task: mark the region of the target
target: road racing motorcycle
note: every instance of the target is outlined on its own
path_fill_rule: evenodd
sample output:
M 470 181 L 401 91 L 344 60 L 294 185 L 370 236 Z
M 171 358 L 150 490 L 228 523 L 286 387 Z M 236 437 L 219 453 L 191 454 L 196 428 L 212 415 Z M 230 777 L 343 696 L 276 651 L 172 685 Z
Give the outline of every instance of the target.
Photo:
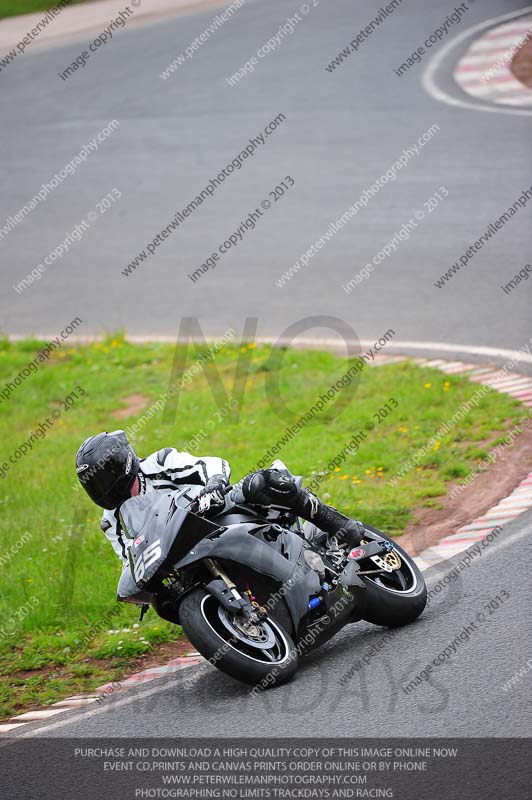
M 300 657 L 321 645 L 348 624 L 364 620 L 379 626 L 396 627 L 411 623 L 422 613 L 428 597 L 423 577 L 412 557 L 373 526 L 364 524 L 365 533 L 359 546 L 351 550 L 339 546 L 334 535 L 324 539 L 310 522 L 301 523 L 291 512 L 275 506 L 267 508 L 247 504 L 238 486 L 229 488 L 223 507 L 216 508 L 207 518 L 196 513 L 199 486 L 184 486 L 178 490 L 149 492 L 127 500 L 120 508 L 120 523 L 129 543 L 129 569 L 124 569 L 118 588 L 118 599 L 142 606 L 141 618 L 150 605 L 164 619 L 181 625 L 188 639 L 211 664 L 236 679 L 263 689 L 284 683 L 295 675 Z

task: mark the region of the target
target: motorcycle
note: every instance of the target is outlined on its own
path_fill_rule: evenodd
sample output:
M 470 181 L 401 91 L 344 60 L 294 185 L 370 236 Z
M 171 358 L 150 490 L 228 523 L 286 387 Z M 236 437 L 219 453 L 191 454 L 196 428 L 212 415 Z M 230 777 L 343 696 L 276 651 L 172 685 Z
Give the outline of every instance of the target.
M 346 625 L 364 620 L 379 626 L 394 627 L 412 623 L 423 611 L 428 596 L 423 577 L 412 557 L 373 526 L 364 524 L 365 533 L 359 546 L 349 551 L 330 536 L 322 546 L 315 526 L 307 522 L 302 525 L 293 513 L 278 507 L 261 508 L 247 504 L 238 486 L 229 488 L 223 507 L 216 507 L 208 519 L 195 513 L 200 486 L 186 486 L 178 490 L 153 492 L 128 499 L 120 508 L 120 520 L 125 536 L 130 539 L 129 569 L 125 569 L 119 582 L 117 599 L 143 606 L 141 617 L 150 606 L 164 619 L 181 625 L 189 641 L 214 666 L 236 679 L 262 689 L 281 684 L 291 679 L 297 671 L 300 656 L 322 645 Z

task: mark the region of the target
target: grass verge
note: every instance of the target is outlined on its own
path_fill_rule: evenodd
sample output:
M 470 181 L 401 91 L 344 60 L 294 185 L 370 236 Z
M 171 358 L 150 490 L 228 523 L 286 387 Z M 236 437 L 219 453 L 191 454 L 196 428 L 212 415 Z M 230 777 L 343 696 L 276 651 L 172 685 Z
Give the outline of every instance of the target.
M 59 3 L 54 0 L 0 0 L 0 18 L 4 18 L 19 15 L 40 12 L 56 7 Z M 74 5 L 83 2 L 87 0 L 72 0 L 68 5 Z
M 6 399 L 4 387 L 34 362 L 45 343 L 31 340 L 15 344 L 0 340 L 0 431 L 1 435 L 0 478 L 0 564 L 3 570 L 0 588 L 0 718 L 7 718 L 32 703 L 44 704 L 121 677 L 132 668 L 133 660 L 176 638 L 176 628 L 150 614 L 138 628 L 136 608 L 114 602 L 120 564 L 99 528 L 100 512 L 77 487 L 73 460 L 80 441 L 94 432 L 139 424 L 133 443 L 141 456 L 165 446 L 187 447 L 198 455 L 218 454 L 230 460 L 235 481 L 252 469 L 292 423 L 303 417 L 349 367 L 345 360 L 319 351 L 272 350 L 252 344 L 225 347 L 183 387 L 173 412 L 147 410 L 167 391 L 176 348 L 160 344 L 132 345 L 119 335 L 100 343 L 81 347 L 64 347 L 24 378 Z M 386 481 L 474 396 L 479 387 L 465 379 L 404 362 L 364 369 L 359 382 L 343 388 L 276 453 L 307 482 L 320 479 L 319 495 L 345 512 L 399 536 L 419 508 L 441 504 L 448 482 L 464 476 L 485 456 L 488 445 L 517 423 L 524 409 L 512 399 L 488 390 L 473 409 L 425 454 L 422 461 L 393 486 Z M 223 392 L 231 393 L 238 358 L 248 362 L 239 386 L 244 393 L 239 413 L 233 409 Z M 187 366 L 207 352 L 208 347 L 192 346 L 187 356 Z M 47 431 L 30 439 L 48 417 L 54 422 Z M 346 456 L 328 472 L 325 466 L 343 450 Z M 27 455 L 13 456 L 28 439 Z M 345 446 L 357 437 L 356 445 L 345 453 Z M 177 356 L 184 360 L 185 347 L 178 347 Z

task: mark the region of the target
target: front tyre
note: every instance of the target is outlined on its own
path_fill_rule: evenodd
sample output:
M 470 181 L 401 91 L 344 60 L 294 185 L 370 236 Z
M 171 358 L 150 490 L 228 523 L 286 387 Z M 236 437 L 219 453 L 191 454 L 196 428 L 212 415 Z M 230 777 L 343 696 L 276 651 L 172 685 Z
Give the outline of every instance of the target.
M 293 677 L 298 667 L 298 653 L 292 639 L 280 625 L 271 617 L 254 625 L 250 624 L 240 615 L 233 616 L 209 593 L 202 589 L 197 589 L 185 596 L 180 606 L 180 622 L 188 639 L 206 659 L 223 672 L 238 680 L 262 689 L 285 683 Z
M 394 541 L 394 552 L 401 562 L 400 568 L 392 572 L 361 576 L 366 588 L 361 591 L 362 605 L 361 615 L 364 620 L 376 625 L 392 628 L 409 624 L 419 617 L 425 608 L 427 600 L 427 591 L 423 575 L 410 555 Z M 366 539 L 373 539 L 375 533 L 391 542 L 385 535 L 370 526 L 366 526 Z M 363 571 L 376 568 L 376 564 L 369 559 L 360 564 Z

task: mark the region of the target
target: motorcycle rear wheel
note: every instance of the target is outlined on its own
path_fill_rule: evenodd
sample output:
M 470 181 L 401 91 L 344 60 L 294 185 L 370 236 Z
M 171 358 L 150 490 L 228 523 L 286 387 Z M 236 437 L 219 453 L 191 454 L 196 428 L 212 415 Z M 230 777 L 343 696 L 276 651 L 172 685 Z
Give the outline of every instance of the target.
M 423 575 L 410 555 L 395 542 L 393 542 L 395 551 L 401 562 L 401 568 L 395 572 L 361 576 L 366 588 L 361 592 L 362 604 L 361 617 L 372 624 L 392 628 L 409 624 L 420 616 L 427 604 L 427 591 Z M 368 534 L 365 538 L 372 539 L 371 532 L 391 541 L 387 536 L 371 526 L 365 526 Z M 376 565 L 368 559 L 361 565 L 362 569 L 375 569 Z
M 241 617 L 235 617 L 223 608 L 215 597 L 203 589 L 195 589 L 182 600 L 179 612 L 180 622 L 188 639 L 206 659 L 223 672 L 244 683 L 255 686 L 260 690 L 283 684 L 292 678 L 298 667 L 298 653 L 293 641 L 281 625 L 270 616 L 265 620 L 247 631 L 245 620 Z

